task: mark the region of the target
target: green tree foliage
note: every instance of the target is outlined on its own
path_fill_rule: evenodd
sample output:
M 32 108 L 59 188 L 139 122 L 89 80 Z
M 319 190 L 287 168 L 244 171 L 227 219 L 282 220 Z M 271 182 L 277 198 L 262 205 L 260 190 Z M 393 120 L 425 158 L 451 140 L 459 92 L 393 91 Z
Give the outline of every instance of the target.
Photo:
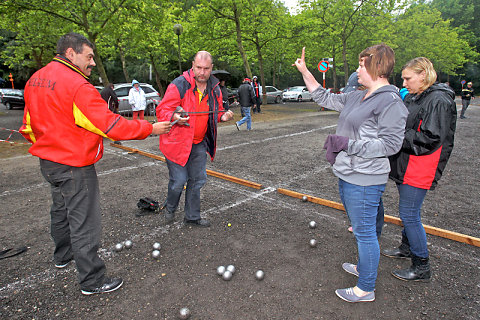
M 396 73 L 406 61 L 418 56 L 431 58 L 440 74 L 453 75 L 464 72 L 466 65 L 478 57 L 479 19 L 478 0 L 433 0 L 427 5 L 421 0 L 414 2 L 407 0 L 312 0 L 300 0 L 301 8 L 298 14 L 291 14 L 279 0 L 168 0 L 164 1 L 144 0 L 111 0 L 107 1 L 89 0 L 2 0 L 0 4 L 0 67 L 3 74 L 14 71 L 26 80 L 32 72 L 49 62 L 55 53 L 55 43 L 61 35 L 73 31 L 86 35 L 96 46 L 95 50 L 98 74 L 105 83 L 111 77 L 117 82 L 130 81 L 134 78 L 148 82 L 151 69 L 160 92 L 178 73 L 178 53 L 181 48 L 181 70 L 190 69 L 193 56 L 198 50 L 208 50 L 214 57 L 215 68 L 228 70 L 237 84 L 245 76 L 259 75 L 262 85 L 273 84 L 279 87 L 302 84 L 302 79 L 292 64 L 299 55 L 303 46 L 307 47 L 307 63 L 316 76 L 321 76 L 316 69 L 321 58 L 334 58 L 333 67 L 326 75 L 336 88 L 341 86 L 358 64 L 358 53 L 366 47 L 382 42 L 389 44 L 395 49 L 397 60 Z M 173 31 L 173 25 L 181 23 L 184 31 L 179 38 Z M 96 83 L 96 74 L 90 78 Z
M 443 20 L 439 11 L 426 5 L 418 5 L 410 8 L 399 17 L 390 28 L 392 41 L 395 43 L 396 55 L 396 71 L 399 71 L 406 62 L 415 57 L 424 56 L 430 59 L 438 72 L 442 72 L 446 74 L 455 75 L 457 70 L 463 66 L 468 61 L 468 57 L 471 57 L 475 55 L 466 40 L 459 36 L 458 32 L 460 29 L 450 26 L 449 21 Z

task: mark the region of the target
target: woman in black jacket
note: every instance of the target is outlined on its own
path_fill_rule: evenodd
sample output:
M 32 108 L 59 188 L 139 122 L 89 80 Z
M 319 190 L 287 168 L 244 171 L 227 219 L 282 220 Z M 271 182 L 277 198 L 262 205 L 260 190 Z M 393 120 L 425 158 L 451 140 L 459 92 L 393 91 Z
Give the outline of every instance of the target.
M 431 276 L 426 236 L 420 217 L 421 208 L 426 194 L 428 190 L 433 190 L 441 176 L 453 149 L 457 115 L 454 92 L 447 84 L 435 83 L 437 76 L 432 64 L 427 58 L 419 57 L 408 62 L 403 68 L 402 72 L 403 84 L 409 93 L 405 98 L 404 102 L 409 112 L 406 124 L 405 136 L 401 151 L 390 158 L 391 171 L 390 178 L 396 182 L 399 193 L 399 214 L 404 226 L 402 233 L 402 242 L 399 248 L 383 250 L 382 255 L 395 258 L 412 258 L 412 264 L 410 268 L 392 271 L 393 275 L 402 280 L 429 281 Z

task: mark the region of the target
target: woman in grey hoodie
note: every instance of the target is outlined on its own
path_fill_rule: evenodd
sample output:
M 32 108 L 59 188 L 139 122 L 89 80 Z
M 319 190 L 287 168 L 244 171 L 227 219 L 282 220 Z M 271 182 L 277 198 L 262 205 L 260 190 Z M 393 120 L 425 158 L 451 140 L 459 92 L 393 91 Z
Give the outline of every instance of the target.
M 335 290 L 338 297 L 349 302 L 375 301 L 375 285 L 380 253 L 376 230 L 376 218 L 380 200 L 385 188 L 390 170 L 388 156 L 396 154 L 400 149 L 404 136 L 405 125 L 408 112 L 401 99 L 397 88 L 388 82 L 388 78 L 393 70 L 395 59 L 393 50 L 384 43 L 364 49 L 359 56 L 359 66 L 357 70 L 359 81 L 367 90 L 358 90 L 343 94 L 332 94 L 325 90 L 308 70 L 305 63 L 305 47 L 300 58 L 296 60 L 295 65 L 301 73 L 305 83 L 315 102 L 324 107 L 340 112 L 336 134 L 328 136 L 324 146 L 327 159 L 333 166 L 333 172 L 339 179 L 339 191 L 341 199 L 352 225 L 358 248 L 358 264 L 345 263 L 341 266 L 347 272 L 359 277 L 356 287 Z

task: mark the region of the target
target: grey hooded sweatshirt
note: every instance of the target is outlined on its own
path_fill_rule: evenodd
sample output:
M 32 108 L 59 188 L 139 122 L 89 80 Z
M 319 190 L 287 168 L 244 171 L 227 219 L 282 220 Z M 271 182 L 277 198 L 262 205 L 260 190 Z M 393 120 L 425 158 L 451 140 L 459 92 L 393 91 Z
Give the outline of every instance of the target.
M 397 153 L 400 149 L 403 143 L 406 120 L 408 112 L 398 92 L 398 88 L 392 85 L 386 85 L 376 90 L 368 97 L 364 99 L 367 92 L 358 90 L 343 94 L 335 94 L 327 92 L 321 85 L 312 93 L 313 100 L 323 107 L 340 112 L 336 135 L 349 137 L 348 150 L 339 153 L 333 166 L 333 172 L 339 178 L 349 183 L 362 186 L 380 185 L 387 182 L 390 169 L 388 157 Z

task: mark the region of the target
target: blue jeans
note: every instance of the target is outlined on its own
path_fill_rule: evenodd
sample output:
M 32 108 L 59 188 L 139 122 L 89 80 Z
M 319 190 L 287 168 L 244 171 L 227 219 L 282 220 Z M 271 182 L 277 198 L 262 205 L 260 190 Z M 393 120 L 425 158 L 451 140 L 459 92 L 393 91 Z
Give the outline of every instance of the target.
M 240 126 L 244 123 L 246 122 L 247 124 L 247 130 L 251 130 L 251 118 L 250 107 L 241 107 L 242 109 L 242 111 L 245 115 L 242 119 L 237 122 L 238 126 Z
M 421 222 L 421 208 L 425 197 L 428 190 L 419 188 L 404 184 L 397 184 L 397 188 L 399 193 L 399 214 L 404 226 L 402 232 L 408 239 L 411 252 L 416 256 L 422 258 L 428 258 L 429 254 L 428 252 L 426 234 L 423 226 Z
M 189 220 L 197 220 L 201 218 L 200 213 L 200 189 L 205 185 L 207 177 L 206 170 L 206 161 L 207 157 L 206 152 L 206 145 L 203 140 L 200 144 L 193 144 L 189 158 L 185 166 L 183 167 L 167 159 L 166 160 L 169 171 L 169 179 L 167 201 L 166 208 L 169 212 L 174 213 L 178 206 L 180 198 L 186 183 L 185 204 L 185 218 Z
M 377 219 L 381 198 L 386 184 L 367 186 L 354 185 L 339 178 L 339 193 L 351 223 L 357 244 L 358 252 L 358 257 L 357 270 L 359 274 L 357 285 L 361 290 L 369 292 L 374 291 L 379 261 L 380 253 L 377 235 Z

